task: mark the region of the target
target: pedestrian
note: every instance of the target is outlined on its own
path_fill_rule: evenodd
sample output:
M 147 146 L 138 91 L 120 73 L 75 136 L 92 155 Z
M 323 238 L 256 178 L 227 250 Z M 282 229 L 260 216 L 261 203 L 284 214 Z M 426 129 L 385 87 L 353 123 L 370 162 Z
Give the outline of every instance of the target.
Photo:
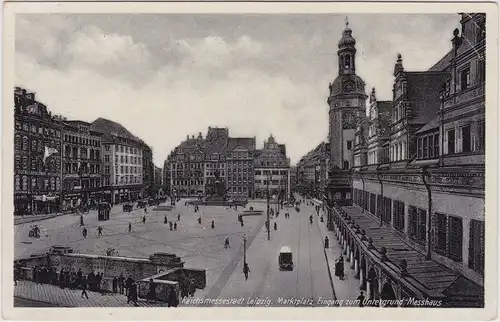
M 128 228 L 128 232 L 130 233 L 132 229 L 131 221 L 130 223 L 129 221 Z
M 147 300 L 148 298 L 148 304 L 151 300 L 151 302 L 156 303 L 156 285 L 153 280 L 154 279 L 150 279 L 149 284 L 149 290 Z
M 137 302 L 138 296 L 137 291 L 137 285 L 134 280 L 130 288 L 130 299 L 134 304 L 134 306 L 138 306 Z
M 177 216 L 178 221 L 180 221 L 180 217 L 181 219 L 179 212 Z
M 142 218 L 142 222 L 145 223 L 146 221 L 146 216 L 143 216 Z
M 359 302 L 359 307 L 364 307 L 364 303 L 365 297 L 362 290 L 361 292 L 360 290 L 360 294 L 357 298 L 357 299 Z
M 171 232 L 173 229 L 173 225 L 172 221 L 169 222 L 170 230 Z
M 147 206 L 144 208 L 144 213 L 147 214 L 148 213 Z
M 125 279 L 122 272 L 121 274 L 120 272 L 120 276 L 118 278 L 118 282 L 120 294 L 124 294 L 125 283 Z
M 164 224 L 167 224 L 168 223 L 168 219 L 166 215 L 164 217 Z
M 103 230 L 101 226 L 98 226 L 97 230 L 98 232 L 98 236 L 102 236 L 102 232 Z
M 226 237 L 224 247 L 225 249 L 230 248 L 229 237 Z
M 245 278 L 245 280 L 248 280 L 248 275 L 250 271 L 248 264 L 249 263 L 244 263 L 243 271 Z
M 113 293 L 117 293 L 118 291 L 118 278 L 115 276 L 114 276 L 112 281 L 112 285 Z
M 330 248 L 329 247 L 329 240 L 327 236 L 325 236 L 324 243 L 325 250 L 326 249 Z
M 320 217 L 320 222 L 324 222 L 323 216 Z
M 82 283 L 83 275 L 81 268 L 80 267 L 77 273 L 77 279 L 76 277 L 77 286 L 81 284 Z
M 201 224 L 202 220 L 200 216 L 198 219 L 198 223 Z
M 101 286 L 102 277 L 100 273 L 98 272 L 95 277 L 96 286 L 96 290 L 100 292 Z
M 168 307 L 177 307 L 179 302 L 177 294 L 174 289 L 170 289 L 170 292 L 168 296 Z
M 177 228 L 177 222 L 174 222 L 174 229 L 176 232 Z
M 14 277 L 13 275 L 14 279 L 14 285 L 17 286 L 17 282 L 19 274 L 17 262 L 16 264 L 15 262 L 14 267 L 14 273 L 13 271 L 14 275 L 13 273 Z
M 274 229 L 276 232 L 277 228 L 277 223 L 275 220 L 274 225 Z
M 131 287 L 134 282 L 134 280 L 130 277 L 132 276 L 129 276 L 126 281 L 125 285 L 126 289 L 126 293 L 129 298 L 130 295 L 130 291 Z
M 84 296 L 88 299 L 87 288 L 88 287 L 87 280 L 84 276 L 81 283 L 82 294 L 81 292 L 81 298 L 85 297 Z
M 84 226 L 84 224 L 83 215 L 80 215 L 80 226 Z
M 211 228 L 214 229 L 215 227 L 214 220 L 212 220 L 211 223 Z

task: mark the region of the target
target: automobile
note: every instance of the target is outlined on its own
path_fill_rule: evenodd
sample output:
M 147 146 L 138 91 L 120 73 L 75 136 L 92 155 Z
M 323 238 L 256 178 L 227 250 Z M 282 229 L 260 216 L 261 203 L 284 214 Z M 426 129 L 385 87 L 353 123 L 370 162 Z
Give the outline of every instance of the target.
M 289 246 L 285 246 L 281 247 L 278 259 L 279 269 L 281 271 L 286 269 L 289 270 L 293 270 L 293 265 L 294 267 L 293 260 L 293 255 L 291 250 Z

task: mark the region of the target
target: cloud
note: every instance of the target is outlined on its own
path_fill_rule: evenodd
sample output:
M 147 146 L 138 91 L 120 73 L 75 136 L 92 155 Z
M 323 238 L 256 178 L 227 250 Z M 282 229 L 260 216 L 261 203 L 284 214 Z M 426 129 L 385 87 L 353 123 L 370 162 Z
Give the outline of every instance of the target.
M 25 15 L 16 21 L 16 84 L 37 92 L 37 97 L 55 114 L 63 114 L 69 118 L 90 121 L 102 116 L 119 122 L 153 147 L 155 164 L 161 165 L 171 150 L 189 134 L 206 133 L 208 126 L 227 126 L 232 136 L 256 136 L 258 146 L 272 133 L 280 143 L 285 143 L 293 163 L 327 137 L 328 131 L 328 107 L 326 101 L 328 85 L 337 75 L 337 44 L 343 27 L 341 20 L 331 24 L 339 29 L 332 31 L 328 20 L 309 18 L 303 28 L 297 28 L 293 20 L 282 24 L 275 24 L 271 16 L 267 21 L 260 16 L 258 28 L 252 29 L 248 19 L 241 26 L 222 23 L 215 17 L 213 28 L 209 27 L 210 19 L 194 32 L 190 29 L 159 24 L 150 29 L 151 16 L 134 22 L 134 28 L 122 27 L 116 23 L 121 19 L 119 15 L 111 21 L 79 14 L 78 19 L 55 15 Z M 363 22 L 368 18 L 352 18 L 354 36 L 358 42 L 357 70 L 367 83 L 367 93 L 374 84 L 380 99 L 390 99 L 392 84 L 392 70 L 398 50 L 403 54 L 405 69 L 428 68 L 445 54 L 449 46 L 449 36 L 434 33 L 432 29 L 450 27 L 453 21 L 444 26 L 426 18 L 427 25 L 421 31 L 398 29 L 380 17 L 369 29 Z M 289 18 L 280 17 L 281 22 Z

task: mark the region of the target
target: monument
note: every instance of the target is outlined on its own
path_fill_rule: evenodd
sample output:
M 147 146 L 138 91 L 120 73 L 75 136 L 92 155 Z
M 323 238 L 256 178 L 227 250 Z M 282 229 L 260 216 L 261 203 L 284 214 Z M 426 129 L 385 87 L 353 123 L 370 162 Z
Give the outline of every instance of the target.
M 223 180 L 220 176 L 220 173 L 217 169 L 214 173 L 215 179 L 213 183 L 211 183 L 207 184 L 206 199 L 206 201 L 227 201 L 226 192 L 227 192 L 226 185 Z

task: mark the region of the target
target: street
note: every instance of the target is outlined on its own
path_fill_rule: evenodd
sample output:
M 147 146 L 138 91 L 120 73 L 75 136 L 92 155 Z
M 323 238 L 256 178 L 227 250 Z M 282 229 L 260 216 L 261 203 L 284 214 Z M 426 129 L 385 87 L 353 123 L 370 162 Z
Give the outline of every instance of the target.
M 206 298 L 243 298 L 243 306 L 326 306 L 326 303 L 319 303 L 321 299 L 330 300 L 334 298 L 321 238 L 318 226 L 319 216 L 313 214 L 313 223 L 309 224 L 309 216 L 314 210 L 314 206 L 307 206 L 303 203 L 298 214 L 294 208 L 286 208 L 280 211 L 279 218 L 271 218 L 271 240 L 267 241 L 267 233 L 264 225 L 247 251 L 247 262 L 250 268 L 250 273 L 247 282 L 242 271 L 243 265 L 243 257 L 241 256 L 227 283 L 220 292 L 214 289 L 207 294 Z M 280 271 L 278 265 L 278 257 L 281 246 L 288 246 L 293 250 L 294 271 Z M 274 221 L 278 222 L 278 231 L 273 230 Z M 290 214 L 290 218 L 286 219 L 284 214 L 287 210 Z

